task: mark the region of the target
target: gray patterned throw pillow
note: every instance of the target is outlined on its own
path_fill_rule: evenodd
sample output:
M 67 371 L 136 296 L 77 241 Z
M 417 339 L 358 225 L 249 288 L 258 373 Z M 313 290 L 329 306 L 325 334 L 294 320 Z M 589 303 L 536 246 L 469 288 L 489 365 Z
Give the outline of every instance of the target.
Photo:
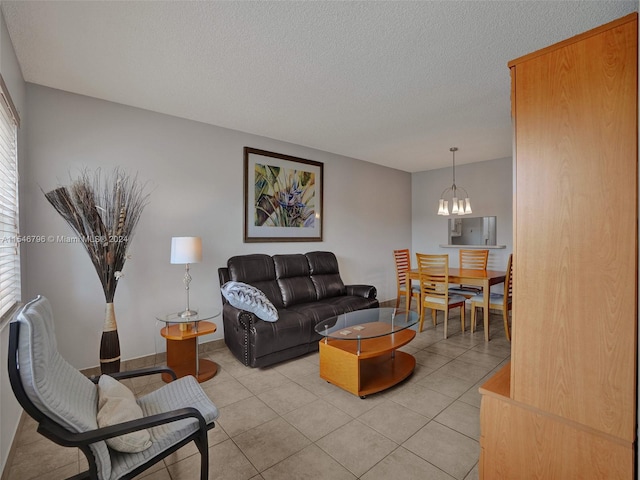
M 241 282 L 229 281 L 220 288 L 223 295 L 232 306 L 254 313 L 259 318 L 265 321 L 274 322 L 278 320 L 278 311 L 262 291 L 250 285 Z

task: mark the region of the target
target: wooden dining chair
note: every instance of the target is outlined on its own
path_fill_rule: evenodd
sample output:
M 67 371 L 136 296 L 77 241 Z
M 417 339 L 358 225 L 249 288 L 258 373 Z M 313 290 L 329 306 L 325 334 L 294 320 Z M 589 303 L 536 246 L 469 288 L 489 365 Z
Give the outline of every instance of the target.
M 395 308 L 398 309 L 400 304 L 401 297 L 405 298 L 407 293 L 406 289 L 407 285 L 407 279 L 408 273 L 411 268 L 410 259 L 410 253 L 409 249 L 403 249 L 399 250 L 394 250 L 394 256 L 396 269 L 397 289 L 396 305 Z M 411 293 L 408 298 L 406 309 L 408 312 L 411 307 L 411 299 L 415 297 L 418 301 L 418 307 L 419 309 L 420 287 L 412 284 L 411 287 Z
M 512 255 L 510 255 L 508 260 L 504 284 L 504 290 L 502 294 L 494 293 L 490 293 L 489 308 L 492 309 L 501 310 L 503 317 L 504 326 L 506 337 L 510 342 L 511 336 L 509 322 L 509 312 L 512 308 L 512 288 L 513 268 Z M 483 308 L 484 297 L 482 293 L 471 297 L 471 330 L 475 332 L 476 320 L 476 308 Z
M 459 265 L 461 269 L 482 270 L 486 270 L 488 261 L 489 249 L 459 249 Z M 459 285 L 450 288 L 450 293 L 464 296 L 467 300 L 478 294 L 482 293 L 482 288 L 477 286 L 469 285 Z
M 444 311 L 444 338 L 447 339 L 448 319 L 448 314 L 450 309 L 460 307 L 461 329 L 464 333 L 465 325 L 465 304 L 466 298 L 460 295 L 451 295 L 449 292 L 449 277 L 448 254 L 443 254 L 439 255 L 423 254 L 417 253 L 417 259 L 420 279 L 421 301 L 419 328 L 422 333 L 425 313 L 427 309 L 432 309 L 432 317 L 434 325 L 437 325 L 437 311 Z

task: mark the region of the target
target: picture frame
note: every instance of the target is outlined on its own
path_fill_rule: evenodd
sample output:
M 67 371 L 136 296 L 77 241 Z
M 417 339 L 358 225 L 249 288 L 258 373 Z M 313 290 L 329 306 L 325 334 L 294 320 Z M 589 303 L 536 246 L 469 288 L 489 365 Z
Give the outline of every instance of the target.
M 244 243 L 269 242 L 302 242 L 323 241 L 323 163 L 306 159 L 248 147 L 244 147 Z

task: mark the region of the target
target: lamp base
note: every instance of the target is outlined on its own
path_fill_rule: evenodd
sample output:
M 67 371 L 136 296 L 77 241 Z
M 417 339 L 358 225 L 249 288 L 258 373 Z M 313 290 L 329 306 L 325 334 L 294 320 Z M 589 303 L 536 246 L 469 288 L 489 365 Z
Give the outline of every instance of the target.
M 189 318 L 197 315 L 198 313 L 197 311 L 193 310 L 186 310 L 179 313 L 178 314 L 179 317 L 182 318 Z

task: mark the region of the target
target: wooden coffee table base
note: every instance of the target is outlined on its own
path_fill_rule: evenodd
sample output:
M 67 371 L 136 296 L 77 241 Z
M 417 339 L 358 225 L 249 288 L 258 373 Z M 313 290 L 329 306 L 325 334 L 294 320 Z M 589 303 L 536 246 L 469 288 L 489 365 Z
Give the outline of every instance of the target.
M 353 394 L 361 397 L 384 390 L 400 382 L 410 376 L 414 369 L 416 362 L 414 357 L 405 352 L 395 350 L 406 344 L 414 338 L 417 333 L 413 330 L 407 329 L 394 334 L 376 338 L 361 340 L 360 354 L 357 353 L 357 342 L 331 339 L 320 341 L 320 377 L 325 380 Z

